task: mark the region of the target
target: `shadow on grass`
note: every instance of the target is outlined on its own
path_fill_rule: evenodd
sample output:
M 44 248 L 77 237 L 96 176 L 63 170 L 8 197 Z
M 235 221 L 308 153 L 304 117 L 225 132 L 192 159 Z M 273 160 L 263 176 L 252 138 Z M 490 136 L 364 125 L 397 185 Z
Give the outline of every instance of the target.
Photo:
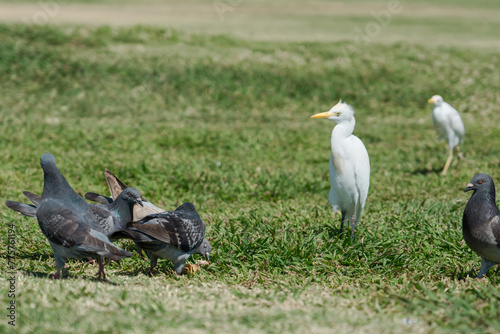
M 53 276 L 53 274 L 49 274 L 45 272 L 29 271 L 24 271 L 23 274 L 27 275 L 25 276 L 30 276 L 36 278 L 52 278 Z
M 40 260 L 48 260 L 52 258 L 53 258 L 53 256 L 46 253 L 31 253 L 27 254 L 16 254 L 16 258 L 21 259 Z
M 113 273 L 116 275 L 120 276 L 133 277 L 138 276 L 141 274 L 148 276 L 149 276 L 148 271 L 148 269 L 144 268 L 137 268 L 137 269 L 130 271 L 124 270 L 117 272 Z
M 410 173 L 413 175 L 419 175 L 417 174 L 424 175 L 435 174 L 439 174 L 442 172 L 442 168 L 440 167 L 433 167 L 432 169 L 424 168 L 416 169 Z
M 160 266 L 155 267 L 155 268 L 151 274 L 149 272 L 149 266 L 141 267 L 139 267 L 131 271 L 129 270 L 123 270 L 119 272 L 115 272 L 115 275 L 130 277 L 135 277 L 140 275 L 144 275 L 148 277 L 158 277 L 163 275 L 169 277 L 178 277 L 177 273 L 174 271 L 172 267 L 168 267 L 168 264 L 166 267 Z
M 335 240 L 343 240 L 343 246 L 350 245 L 357 239 L 356 231 L 354 235 L 354 239 L 351 239 L 351 228 L 345 224 L 341 230 L 341 224 L 339 220 L 338 226 L 334 224 L 338 223 L 336 222 L 334 223 L 321 225 L 316 228 L 316 233 L 327 233 L 328 239 Z
M 468 279 L 481 280 L 490 279 L 494 278 L 499 277 L 500 273 L 500 266 L 496 266 L 498 267 L 495 269 L 490 269 L 483 277 L 479 278 L 477 276 L 479 272 L 479 271 L 472 269 L 470 271 L 457 273 L 456 275 L 453 275 L 453 278 L 458 280 L 459 281 L 463 281 Z
M 79 279 L 91 281 L 104 283 L 115 286 L 118 286 L 119 284 L 109 281 L 109 279 L 108 278 L 104 279 L 100 279 L 94 276 L 82 275 L 84 276 L 73 275 L 69 274 L 65 269 L 62 274 L 60 280 L 73 279 Z M 54 280 L 54 273 L 41 272 L 33 271 L 23 271 L 23 274 L 34 278 L 38 278 Z

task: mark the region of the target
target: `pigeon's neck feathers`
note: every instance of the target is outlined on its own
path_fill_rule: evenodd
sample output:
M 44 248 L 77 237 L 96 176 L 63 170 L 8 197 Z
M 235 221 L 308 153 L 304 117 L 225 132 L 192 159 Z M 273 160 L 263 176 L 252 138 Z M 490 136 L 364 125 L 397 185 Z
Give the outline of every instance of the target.
M 127 223 L 133 221 L 133 204 L 125 200 L 119 195 L 112 203 L 108 205 L 108 209 L 112 212 L 119 221 L 123 228 L 125 228 Z
M 41 164 L 44 174 L 44 185 L 43 189 L 42 198 L 60 198 L 73 199 L 78 198 L 85 202 L 72 188 L 56 166 L 55 161 L 52 155 L 47 158 L 47 154 L 42 155 Z
M 487 221 L 496 215 L 500 215 L 500 211 L 496 205 L 496 197 L 494 185 L 489 188 L 479 189 L 474 192 L 469 200 L 467 204 L 464 212 L 464 216 L 467 220 L 469 224 L 474 224 L 477 220 L 477 224 L 484 222 L 484 221 L 479 221 L 473 217 L 481 216 L 487 218 L 486 222 Z

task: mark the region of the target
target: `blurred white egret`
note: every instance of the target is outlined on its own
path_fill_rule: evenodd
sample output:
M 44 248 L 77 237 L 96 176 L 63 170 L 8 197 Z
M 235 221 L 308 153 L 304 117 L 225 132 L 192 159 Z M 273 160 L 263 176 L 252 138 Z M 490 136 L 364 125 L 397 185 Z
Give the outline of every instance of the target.
M 361 217 L 365 205 L 369 187 L 370 173 L 370 166 L 368 153 L 363 143 L 359 138 L 352 134 L 355 126 L 354 109 L 349 105 L 340 101 L 328 111 L 314 115 L 310 118 L 326 118 L 335 121 L 337 124 L 332 131 L 331 140 L 331 152 L 329 164 L 330 181 L 331 185 L 329 196 L 329 200 L 334 211 L 340 210 L 342 215 L 341 232 L 346 221 L 351 228 L 351 238 L 353 237 L 355 228 Z
M 433 109 L 432 113 L 434 126 L 438 134 L 438 141 L 443 139 L 447 140 L 449 151 L 449 155 L 441 174 L 446 175 L 448 169 L 451 163 L 453 156 L 453 149 L 458 146 L 458 144 L 463 142 L 465 134 L 464 124 L 458 112 L 452 106 L 445 102 L 442 97 L 438 95 L 433 95 L 428 101 L 429 103 L 433 103 Z

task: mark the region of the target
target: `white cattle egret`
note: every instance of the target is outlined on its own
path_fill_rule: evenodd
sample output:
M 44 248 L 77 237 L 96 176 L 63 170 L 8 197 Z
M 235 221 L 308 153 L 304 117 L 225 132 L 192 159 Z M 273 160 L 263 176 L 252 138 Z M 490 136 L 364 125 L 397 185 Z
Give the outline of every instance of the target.
M 428 101 L 429 103 L 433 103 L 433 108 L 432 113 L 434 126 L 438 134 L 438 141 L 443 139 L 447 140 L 449 151 L 449 155 L 441 175 L 446 175 L 448 169 L 452 161 L 454 148 L 458 146 L 458 144 L 463 142 L 465 134 L 464 124 L 457 110 L 447 103 L 443 101 L 442 97 L 438 95 L 433 95 Z
M 354 109 L 349 105 L 340 101 L 328 111 L 314 115 L 310 118 L 326 118 L 335 121 L 337 124 L 332 131 L 331 140 L 331 152 L 329 164 L 329 170 L 331 187 L 329 195 L 329 200 L 334 211 L 340 210 L 342 216 L 341 227 L 341 232 L 346 221 L 351 228 L 351 238 L 353 237 L 356 226 L 360 219 L 365 205 L 369 187 L 370 173 L 370 166 L 368 153 L 363 143 L 359 138 L 352 134 L 355 126 Z

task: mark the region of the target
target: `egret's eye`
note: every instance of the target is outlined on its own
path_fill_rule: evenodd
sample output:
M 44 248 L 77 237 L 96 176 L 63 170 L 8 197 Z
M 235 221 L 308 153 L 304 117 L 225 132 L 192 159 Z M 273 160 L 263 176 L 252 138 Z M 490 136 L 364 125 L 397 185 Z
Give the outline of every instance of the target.
M 479 180 L 478 183 L 481 184 L 483 183 L 483 180 Z
M 341 112 L 335 112 L 334 115 L 336 116 L 340 116 Z

